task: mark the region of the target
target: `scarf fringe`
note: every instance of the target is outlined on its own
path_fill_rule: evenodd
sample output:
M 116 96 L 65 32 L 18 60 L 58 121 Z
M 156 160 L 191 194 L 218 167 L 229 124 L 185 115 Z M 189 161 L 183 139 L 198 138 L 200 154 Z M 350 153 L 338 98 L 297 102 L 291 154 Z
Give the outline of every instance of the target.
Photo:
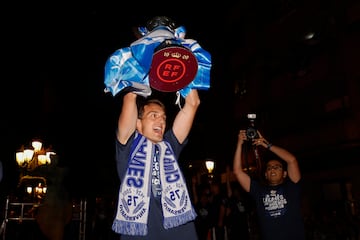
M 190 211 L 181 215 L 170 217 L 165 218 L 164 221 L 164 228 L 167 229 L 168 229 L 182 225 L 186 223 L 195 219 L 197 215 L 196 214 L 194 210 L 193 209 Z
M 118 220 L 117 219 L 113 221 L 112 230 L 119 234 L 134 235 L 145 236 L 147 233 L 147 225 L 145 224 L 133 222 L 129 222 Z

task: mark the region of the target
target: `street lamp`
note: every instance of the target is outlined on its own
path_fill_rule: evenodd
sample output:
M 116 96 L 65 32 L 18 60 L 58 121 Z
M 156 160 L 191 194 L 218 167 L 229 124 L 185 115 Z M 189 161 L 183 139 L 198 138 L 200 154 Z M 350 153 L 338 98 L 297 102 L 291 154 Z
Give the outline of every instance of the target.
M 16 159 L 18 166 L 26 170 L 31 171 L 42 165 L 51 164 L 51 155 L 56 155 L 56 153 L 48 149 L 47 150 L 43 148 L 43 143 L 37 140 L 33 140 L 31 144 L 32 148 L 24 148 L 20 151 L 16 152 Z
M 212 183 L 214 176 L 213 177 L 213 172 L 215 165 L 215 161 L 211 159 L 207 159 L 205 162 L 205 165 L 208 172 L 208 175 L 207 173 L 209 183 Z
M 206 168 L 207 169 L 209 174 L 213 174 L 211 173 L 213 172 L 215 163 L 214 160 L 208 159 L 210 160 L 206 160 L 205 162 Z
M 49 148 L 45 149 L 42 142 L 37 140 L 31 141 L 31 147 L 22 147 L 21 150 L 16 152 L 16 161 L 21 171 L 19 182 L 19 186 L 25 186 L 25 191 L 29 196 L 33 196 L 37 199 L 41 199 L 46 193 L 46 178 L 43 176 L 44 172 L 40 169 L 35 171 L 38 167 L 47 166 L 51 164 L 51 156 L 57 154 Z

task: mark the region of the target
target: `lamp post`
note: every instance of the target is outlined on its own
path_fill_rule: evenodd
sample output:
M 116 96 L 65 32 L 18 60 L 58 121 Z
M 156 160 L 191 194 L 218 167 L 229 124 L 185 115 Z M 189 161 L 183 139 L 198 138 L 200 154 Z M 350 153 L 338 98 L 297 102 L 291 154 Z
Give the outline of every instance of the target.
M 31 144 L 32 148 L 24 148 L 20 151 L 16 152 L 16 160 L 19 166 L 27 171 L 32 171 L 38 167 L 42 165 L 51 164 L 51 155 L 56 155 L 56 153 L 48 149 L 46 151 L 43 147 L 43 146 L 42 142 L 36 140 L 31 142 L 33 143 Z
M 28 195 L 34 195 L 35 198 L 40 199 L 46 194 L 46 178 L 42 176 L 41 171 L 35 171 L 38 167 L 42 166 L 46 166 L 51 164 L 51 156 L 57 154 L 49 148 L 45 149 L 42 142 L 37 140 L 31 141 L 31 147 L 22 147 L 21 150 L 17 151 L 15 157 L 18 165 L 21 171 L 18 187 L 24 185 L 25 191 Z
M 215 161 L 211 159 L 207 159 L 205 162 L 205 165 L 208 172 L 208 180 L 211 182 L 213 178 L 213 172 L 215 165 Z

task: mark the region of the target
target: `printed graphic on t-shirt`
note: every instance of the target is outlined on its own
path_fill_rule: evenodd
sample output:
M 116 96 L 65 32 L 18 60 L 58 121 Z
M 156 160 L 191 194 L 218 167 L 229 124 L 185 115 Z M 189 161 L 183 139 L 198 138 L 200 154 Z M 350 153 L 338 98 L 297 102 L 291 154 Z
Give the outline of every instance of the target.
M 270 193 L 266 194 L 263 198 L 263 203 L 265 212 L 267 216 L 275 218 L 280 216 L 285 214 L 284 213 L 286 212 L 287 204 L 287 200 L 284 195 L 282 191 L 275 190 L 271 190 Z

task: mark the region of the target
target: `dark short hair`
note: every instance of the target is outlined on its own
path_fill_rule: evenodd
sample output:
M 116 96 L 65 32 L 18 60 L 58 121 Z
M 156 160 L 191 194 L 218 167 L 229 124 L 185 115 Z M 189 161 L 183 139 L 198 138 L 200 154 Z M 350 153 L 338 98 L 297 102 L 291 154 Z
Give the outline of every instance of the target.
M 166 108 L 165 106 L 160 100 L 156 99 L 149 99 L 145 100 L 145 101 L 138 104 L 138 118 L 141 119 L 143 117 L 144 111 L 145 106 L 152 104 L 154 104 L 159 105 L 165 112 Z
M 266 167 L 266 165 L 267 165 L 269 161 L 274 160 L 278 161 L 282 166 L 285 171 L 286 171 L 287 167 L 287 163 L 283 160 L 278 157 L 277 155 L 270 151 L 267 151 L 263 156 L 263 161 Z

